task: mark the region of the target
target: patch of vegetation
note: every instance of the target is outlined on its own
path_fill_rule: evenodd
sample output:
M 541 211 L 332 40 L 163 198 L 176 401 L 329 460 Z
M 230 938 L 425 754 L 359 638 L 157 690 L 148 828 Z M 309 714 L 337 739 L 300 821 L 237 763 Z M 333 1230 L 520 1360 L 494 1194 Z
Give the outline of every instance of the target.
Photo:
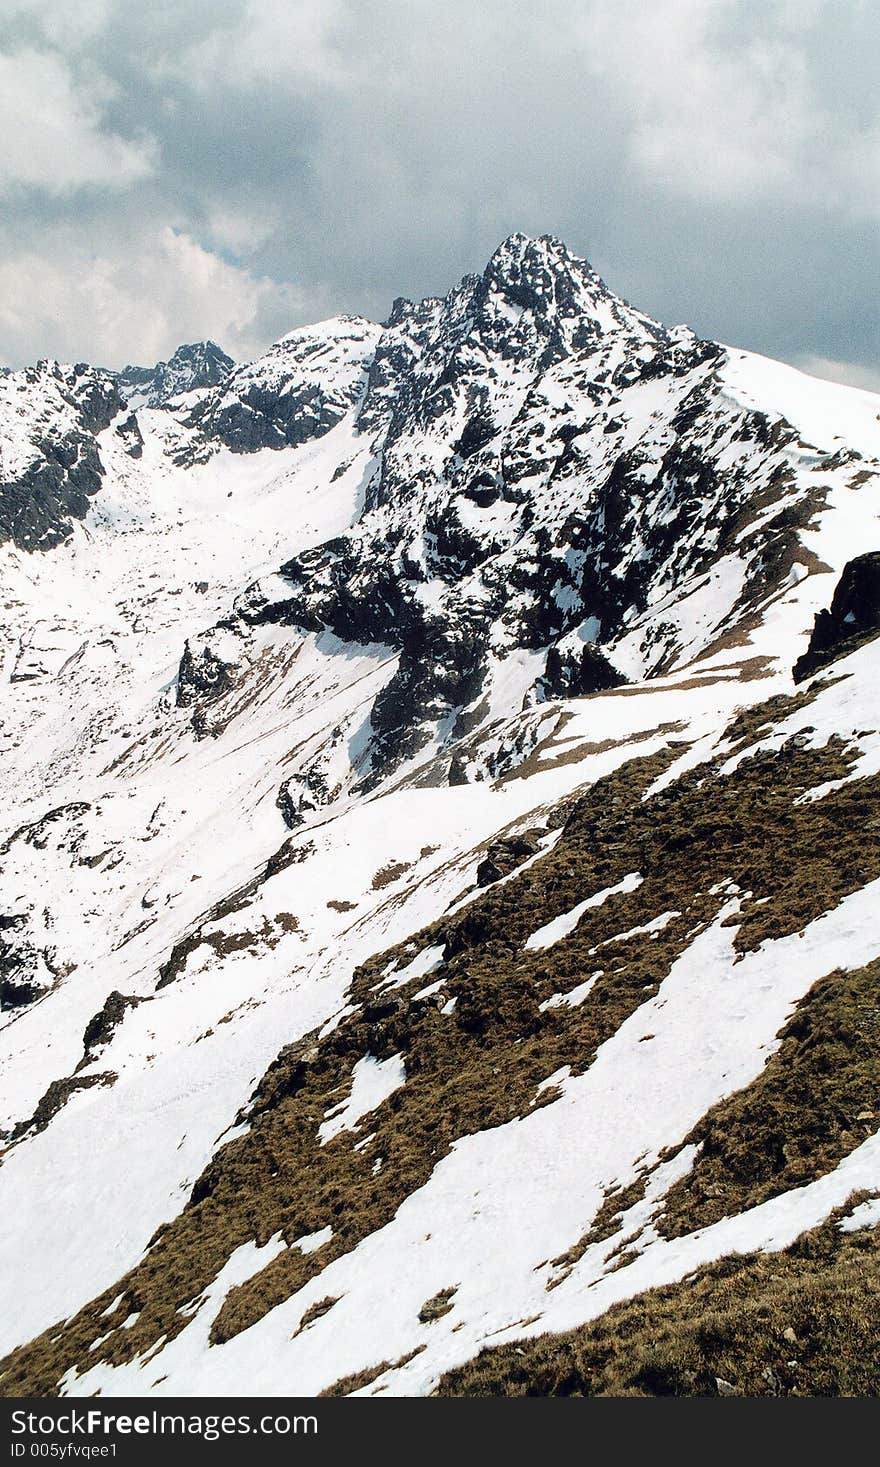
M 754 1083 L 712 1108 L 686 1139 L 702 1147 L 691 1171 L 671 1188 L 656 1228 L 667 1237 L 679 1236 L 754 1206 L 827 1173 L 877 1129 L 880 1116 L 880 964 L 879 960 L 854 971 L 838 970 L 815 984 L 779 1035 L 781 1042 Z
M 306 1328 L 324 1316 L 339 1301 L 339 1297 L 328 1296 L 312 1304 L 304 1313 L 299 1326 L 294 1336 L 301 1334 Z
M 389 1371 L 402 1368 L 425 1349 L 424 1344 L 392 1362 L 385 1360 L 374 1366 L 353 1374 L 341 1378 L 328 1388 L 320 1393 L 318 1398 L 326 1398 L 345 1397 L 371 1384 Z
M 371 883 L 372 889 L 376 891 L 381 890 L 397 881 L 410 868 L 408 863 L 391 861 L 375 873 Z
M 452 1301 L 457 1291 L 457 1286 L 451 1286 L 441 1290 L 425 1302 L 419 1310 L 418 1318 L 420 1323 L 428 1323 L 433 1322 L 443 1317 L 451 1311 L 453 1307 Z
M 621 1218 L 624 1213 L 643 1199 L 649 1175 L 648 1171 L 640 1171 L 630 1185 L 623 1188 L 616 1186 L 608 1189 L 590 1227 L 575 1244 L 564 1253 L 551 1261 L 557 1272 L 547 1285 L 548 1291 L 559 1286 L 570 1273 L 575 1265 L 594 1244 L 610 1240 L 618 1231 Z
M 228 1340 L 290 1297 L 328 1265 L 392 1219 L 403 1201 L 424 1184 L 457 1139 L 529 1113 L 542 1080 L 567 1066 L 575 1076 L 590 1067 L 597 1050 L 657 988 L 698 930 L 715 919 L 726 896 L 718 881 L 734 881 L 743 892 L 739 950 L 798 928 L 880 873 L 880 847 L 863 839 L 865 812 L 880 791 L 877 777 L 848 784 L 816 802 L 794 803 L 805 791 L 845 775 L 851 765 L 839 744 L 811 750 L 792 741 L 781 750 L 748 757 L 725 779 L 711 763 L 691 772 L 649 800 L 642 796 L 675 756 L 674 750 L 631 761 L 565 806 L 563 833 L 553 850 L 407 941 L 370 959 L 354 973 L 348 1000 L 355 1009 L 319 1042 L 316 1031 L 281 1050 L 241 1116 L 249 1131 L 218 1150 L 199 1179 L 184 1210 L 156 1234 L 141 1264 L 71 1319 L 18 1350 L 0 1365 L 0 1393 L 51 1395 L 68 1368 L 129 1361 L 186 1326 L 180 1307 L 210 1284 L 236 1248 L 252 1239 L 262 1246 L 279 1231 L 288 1242 L 331 1225 L 332 1240 L 311 1255 L 289 1246 L 253 1277 L 230 1291 L 213 1325 L 212 1341 Z M 404 1055 L 407 1079 L 356 1132 L 343 1131 L 322 1146 L 317 1132 L 325 1113 L 350 1089 L 353 1066 L 368 1053 L 378 1059 Z M 444 946 L 444 991 L 416 1001 L 422 977 L 382 994 L 382 976 L 390 961 L 406 962 L 416 946 Z M 588 910 L 568 936 L 544 951 L 524 948 L 528 935 L 591 894 L 638 870 L 643 884 Z M 603 970 L 583 1005 L 540 1008 L 545 1000 L 582 982 L 600 966 Z M 102 1312 L 121 1291 L 136 1320 L 130 1329 L 108 1329 Z M 678 912 L 661 931 L 613 941 L 597 962 L 595 949 L 661 913 Z
M 260 929 L 234 932 L 208 931 L 207 927 L 221 921 L 247 905 L 257 885 L 253 883 L 232 900 L 219 903 L 196 928 L 175 944 L 167 961 L 162 965 L 156 988 L 157 992 L 179 978 L 185 970 L 189 956 L 203 946 L 211 949 L 217 958 L 223 958 L 239 951 L 257 951 L 261 948 L 274 949 L 285 935 L 300 930 L 296 917 L 286 912 L 278 912 L 271 920 L 264 915 Z
M 37 1133 L 45 1129 L 74 1093 L 91 1088 L 96 1085 L 112 1086 L 118 1078 L 116 1072 L 107 1071 L 84 1075 L 75 1075 L 61 1078 L 50 1083 L 31 1116 L 15 1124 L 10 1134 L 10 1142 L 15 1143 L 30 1132 Z
M 672 1285 L 648 1291 L 615 1306 L 595 1321 L 560 1335 L 547 1334 L 485 1350 L 472 1361 L 445 1374 L 436 1389 L 437 1396 L 847 1396 L 877 1397 L 880 1387 L 880 1229 L 842 1234 L 833 1218 L 782 1253 L 727 1257 Z

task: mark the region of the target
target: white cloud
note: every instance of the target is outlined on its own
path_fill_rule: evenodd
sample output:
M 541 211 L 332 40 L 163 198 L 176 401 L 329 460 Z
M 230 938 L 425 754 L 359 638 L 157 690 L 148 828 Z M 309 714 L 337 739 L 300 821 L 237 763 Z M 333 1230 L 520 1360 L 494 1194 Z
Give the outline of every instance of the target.
M 182 75 L 197 89 L 221 84 L 231 87 L 278 82 L 343 83 L 351 74 L 351 61 L 334 42 L 336 27 L 347 20 L 349 9 L 347 0 L 246 0 L 242 11 L 231 22 L 215 24 L 205 37 L 179 57 L 165 57 L 157 70 L 161 73 Z
M 393 295 L 442 291 L 466 269 L 479 269 L 499 239 L 514 229 L 558 232 L 654 314 L 788 359 L 798 351 L 870 360 L 876 345 L 876 307 L 865 285 L 879 258 L 873 223 L 880 214 L 880 15 L 868 0 L 547 0 L 533 6 L 501 0 L 271 0 L 2 0 L 0 55 L 29 36 L 33 68 L 24 81 L 0 73 L 2 236 L 6 262 L 34 261 L 33 286 L 19 270 L 14 288 L 30 291 L 39 314 L 31 339 L 7 317 L 6 353 L 96 355 L 153 356 L 185 333 L 264 343 L 295 323 L 337 309 L 384 315 Z M 170 283 L 151 279 L 150 260 L 171 261 L 158 242 L 161 225 L 173 225 L 221 271 L 215 308 L 188 268 L 184 330 L 173 327 Z M 101 319 L 82 308 L 96 250 L 131 341 Z M 61 282 L 53 294 L 43 280 L 67 269 L 70 313 Z M 141 127 L 160 141 L 135 146 L 128 139 Z M 231 305 L 234 288 L 241 290 L 241 325 Z
M 668 192 L 710 204 L 727 203 L 742 206 L 770 202 L 859 217 L 880 215 L 879 131 L 876 124 L 856 131 L 828 80 L 810 66 L 811 53 L 822 33 L 813 23 L 834 26 L 833 7 L 825 0 L 768 0 L 757 13 L 735 0 L 598 0 L 591 0 L 581 20 L 580 34 L 590 72 L 605 84 L 620 114 L 632 163 L 644 179 Z
M 254 209 L 246 210 L 240 207 L 218 205 L 209 209 L 207 220 L 208 231 L 212 241 L 222 249 L 240 257 L 250 254 L 270 238 L 279 225 L 278 212 L 266 206 L 258 214 Z
M 117 235 L 106 242 L 106 253 L 89 254 L 75 235 L 56 235 L 41 248 L 0 256 L 0 358 L 15 365 L 43 354 L 119 367 L 129 361 L 148 363 L 167 356 L 181 342 L 211 336 L 239 359 L 259 350 L 270 337 L 280 335 L 302 313 L 303 301 L 294 289 L 254 276 L 210 253 L 188 235 L 166 226 L 150 232 L 129 231 L 128 238 Z
M 55 53 L 26 49 L 0 55 L 0 194 L 20 185 L 58 194 L 84 187 L 122 187 L 149 174 L 156 164 L 150 142 L 133 143 L 101 130 L 100 104 L 107 99 L 107 83 L 94 78 L 88 89 L 77 86 L 65 61 Z
M 697 197 L 745 199 L 796 186 L 804 153 L 817 124 L 808 102 L 801 60 L 786 23 L 782 32 L 747 40 L 736 27 L 736 0 L 653 0 L 649 6 L 638 0 L 594 0 L 581 28 L 591 70 L 610 84 L 628 123 L 631 157 L 640 170 L 658 184 Z M 718 33 L 725 22 L 733 28 L 723 41 Z
M 795 364 L 799 369 L 811 375 L 880 394 L 880 370 L 874 369 L 857 364 L 841 361 L 818 355 L 805 355 L 796 359 Z
M 88 41 L 103 29 L 113 10 L 116 0 L 4 0 L 3 10 L 5 22 L 22 17 L 32 20 L 36 24 L 42 35 L 54 45 L 78 46 Z

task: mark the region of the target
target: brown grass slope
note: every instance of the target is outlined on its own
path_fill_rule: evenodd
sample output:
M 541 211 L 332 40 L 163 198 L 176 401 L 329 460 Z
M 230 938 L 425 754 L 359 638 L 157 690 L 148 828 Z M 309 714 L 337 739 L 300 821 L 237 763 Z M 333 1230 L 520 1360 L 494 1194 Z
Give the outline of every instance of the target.
M 781 1043 L 753 1084 L 716 1105 L 686 1139 L 702 1148 L 691 1171 L 667 1192 L 657 1229 L 667 1237 L 680 1236 L 752 1207 L 834 1169 L 843 1157 L 880 1128 L 880 960 L 856 970 L 837 970 L 815 984 L 779 1035 Z
M 877 812 L 880 779 L 856 781 L 814 803 L 793 804 L 799 793 L 848 772 L 849 760 L 838 742 L 814 751 L 792 741 L 780 752 L 747 757 L 730 777 L 718 779 L 716 765 L 701 766 L 650 800 L 641 797 L 673 753 L 633 760 L 560 812 L 564 833 L 553 851 L 504 885 L 489 888 L 457 915 L 440 919 L 420 934 L 417 945 L 445 941 L 444 989 L 416 1003 L 421 978 L 389 993 L 380 976 L 392 956 L 409 957 L 406 946 L 372 959 L 355 973 L 350 992 L 356 1011 L 319 1043 L 313 1034 L 286 1047 L 267 1071 L 247 1109 L 250 1132 L 219 1150 L 195 1185 L 187 1207 L 159 1231 L 141 1264 L 67 1321 L 0 1362 L 0 1393 L 53 1394 L 67 1369 L 134 1359 L 186 1326 L 181 1309 L 198 1297 L 237 1247 L 251 1239 L 263 1244 L 279 1230 L 287 1241 L 331 1225 L 332 1241 L 308 1256 L 291 1247 L 227 1297 L 213 1328 L 213 1342 L 230 1338 L 300 1289 L 305 1282 L 392 1218 L 404 1199 L 423 1184 L 457 1138 L 510 1120 L 533 1106 L 539 1081 L 565 1064 L 578 1074 L 589 1066 L 598 1048 L 659 985 L 697 930 L 715 918 L 723 897 L 709 888 L 726 877 L 748 892 L 736 944 L 742 950 L 801 928 L 880 872 L 880 847 L 860 835 L 866 812 Z M 399 1052 L 405 1059 L 407 1080 L 356 1133 L 344 1132 L 322 1147 L 316 1133 L 326 1110 L 346 1097 L 354 1064 L 367 1053 L 382 1059 Z M 587 912 L 571 936 L 546 951 L 524 951 L 525 937 L 551 918 L 633 871 L 641 871 L 644 885 Z M 586 1004 L 540 1010 L 541 1002 L 602 970 Z M 735 733 L 742 742 L 794 705 L 784 701 L 739 719 Z M 670 909 L 679 913 L 658 936 L 601 944 Z M 828 1146 L 802 1161 L 801 1173 L 824 1166 Z M 102 1314 L 118 1293 L 123 1298 L 109 1319 Z M 452 1014 L 439 1012 L 450 996 L 458 1000 Z M 135 1310 L 140 1315 L 130 1329 L 120 1325 Z M 838 1153 L 860 1138 L 836 1140 Z M 370 1132 L 376 1136 L 358 1151 L 354 1145 Z
M 782 1253 L 726 1258 L 671 1286 L 652 1290 L 613 1307 L 598 1320 L 569 1332 L 495 1347 L 440 1379 L 437 1396 L 593 1396 L 636 1397 L 719 1395 L 780 1396 L 877 1396 L 880 1392 L 880 1229 L 842 1234 L 833 1219 Z

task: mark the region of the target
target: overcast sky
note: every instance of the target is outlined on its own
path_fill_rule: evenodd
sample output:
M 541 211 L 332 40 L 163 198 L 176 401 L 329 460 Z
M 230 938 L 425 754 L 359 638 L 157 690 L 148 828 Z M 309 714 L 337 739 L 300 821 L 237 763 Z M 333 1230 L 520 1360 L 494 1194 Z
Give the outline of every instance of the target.
M 880 391 L 880 9 L 875 0 L 140 0 L 3 0 L 0 24 L 0 360 L 15 366 L 44 355 L 116 365 L 166 357 L 180 341 L 212 337 L 241 359 L 297 324 L 346 310 L 384 318 L 394 296 L 444 293 L 464 272 L 480 270 L 498 242 L 513 230 L 556 234 L 591 260 L 617 292 L 662 319 Z

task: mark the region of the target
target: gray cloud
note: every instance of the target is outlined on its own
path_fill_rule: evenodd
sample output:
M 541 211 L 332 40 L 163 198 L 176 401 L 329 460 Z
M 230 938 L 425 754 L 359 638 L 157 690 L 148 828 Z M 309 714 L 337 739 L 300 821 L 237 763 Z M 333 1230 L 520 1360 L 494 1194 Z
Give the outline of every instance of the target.
M 46 354 L 121 363 L 166 354 L 183 338 L 212 334 L 237 355 L 253 352 L 295 324 L 343 309 L 384 317 L 394 295 L 443 292 L 465 271 L 479 269 L 501 237 L 515 229 L 557 233 L 592 260 L 615 289 L 666 321 L 688 320 L 700 332 L 871 384 L 880 372 L 880 313 L 873 288 L 880 264 L 880 15 L 869 0 L 537 0 L 372 0 L 157 0 L 139 7 L 118 0 L 6 0 L 0 36 L 0 67 L 22 80 L 0 158 L 0 356 L 13 363 Z

